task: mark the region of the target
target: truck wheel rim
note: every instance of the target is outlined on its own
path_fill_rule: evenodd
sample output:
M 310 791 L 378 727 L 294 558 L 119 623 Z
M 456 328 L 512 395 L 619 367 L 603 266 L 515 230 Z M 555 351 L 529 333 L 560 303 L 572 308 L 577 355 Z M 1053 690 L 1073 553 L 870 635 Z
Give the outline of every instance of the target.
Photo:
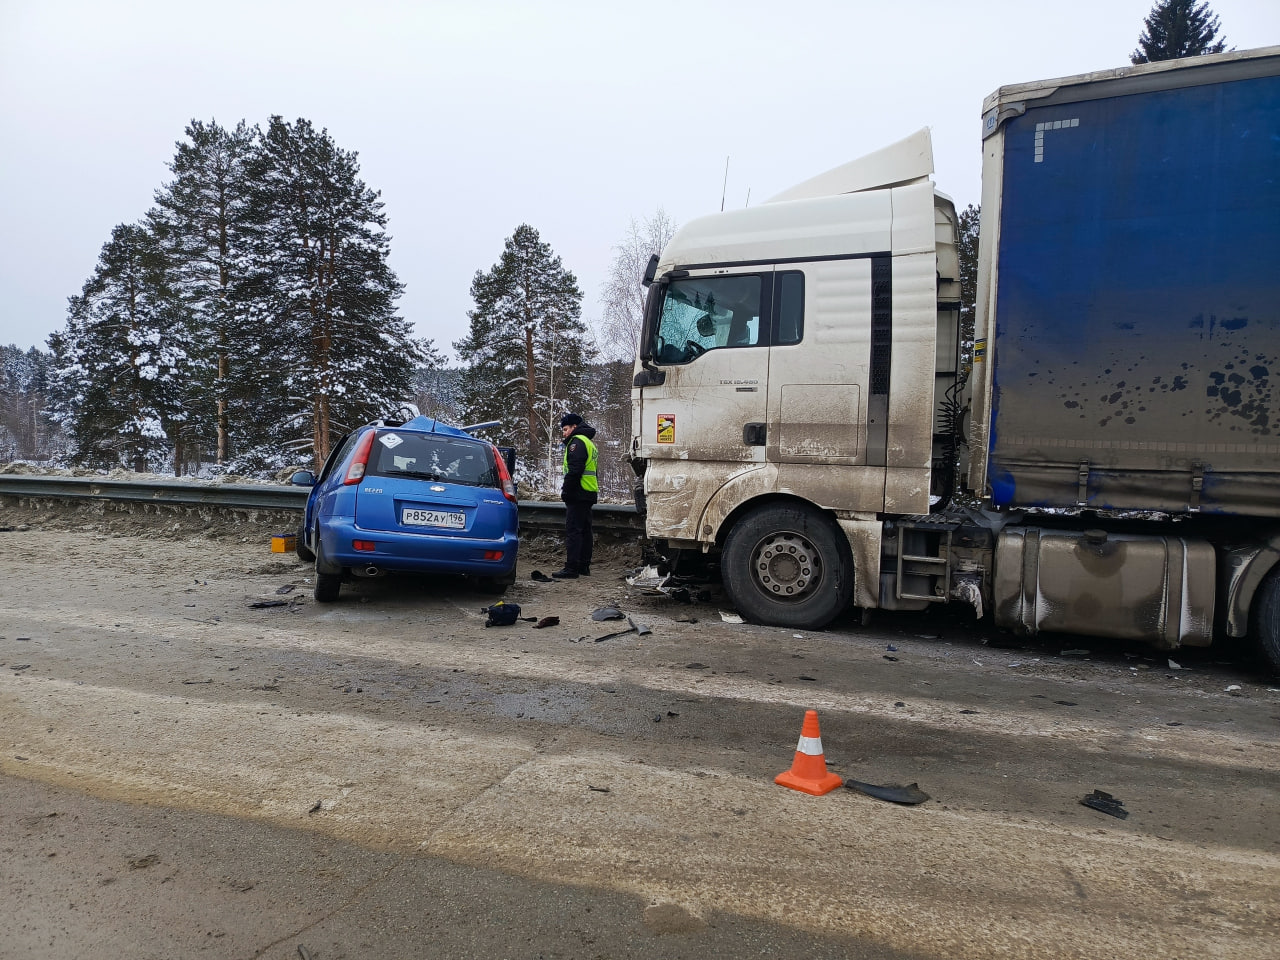
M 772 534 L 758 543 L 752 555 L 752 570 L 755 583 L 767 596 L 784 601 L 802 600 L 811 593 L 821 578 L 821 563 L 819 553 L 811 542 L 793 531 Z

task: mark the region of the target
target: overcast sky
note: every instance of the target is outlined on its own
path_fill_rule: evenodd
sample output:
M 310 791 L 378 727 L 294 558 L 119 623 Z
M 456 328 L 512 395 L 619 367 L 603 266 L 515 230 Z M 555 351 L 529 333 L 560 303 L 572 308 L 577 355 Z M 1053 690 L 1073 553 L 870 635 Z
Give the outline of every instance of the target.
M 979 199 L 981 102 L 999 86 L 1126 65 L 1153 0 L 954 0 L 626 3 L 345 0 L 227 0 L 198 4 L 168 0 L 0 0 L 0 343 L 44 347 L 47 336 L 64 325 L 66 302 L 89 278 L 114 225 L 139 221 L 170 174 L 166 166 L 191 119 L 265 125 L 273 113 L 326 128 L 339 147 L 359 153 L 362 179 L 382 196 L 389 219 L 392 267 L 407 288 L 399 309 L 444 350 L 467 333 L 471 278 L 494 264 L 517 225 L 531 223 L 580 281 L 588 323 L 600 316 L 600 287 L 629 223 L 661 208 L 679 224 L 726 206 L 761 202 L 795 183 L 929 126 L 933 133 L 937 185 L 962 207 Z M 1240 50 L 1280 43 L 1280 1 L 1210 0 L 1229 45 Z

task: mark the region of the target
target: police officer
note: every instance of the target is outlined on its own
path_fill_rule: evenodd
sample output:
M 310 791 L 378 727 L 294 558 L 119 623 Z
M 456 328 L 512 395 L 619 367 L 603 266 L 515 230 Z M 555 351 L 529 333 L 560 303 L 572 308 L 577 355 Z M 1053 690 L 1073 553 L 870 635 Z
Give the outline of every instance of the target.
M 596 431 L 575 413 L 569 412 L 560 419 L 560 427 L 565 446 L 562 463 L 563 479 L 561 498 L 566 506 L 566 561 L 563 569 L 552 574 L 556 579 L 572 579 L 589 575 L 593 543 L 591 521 L 591 509 L 598 499 L 598 450 L 593 441 Z

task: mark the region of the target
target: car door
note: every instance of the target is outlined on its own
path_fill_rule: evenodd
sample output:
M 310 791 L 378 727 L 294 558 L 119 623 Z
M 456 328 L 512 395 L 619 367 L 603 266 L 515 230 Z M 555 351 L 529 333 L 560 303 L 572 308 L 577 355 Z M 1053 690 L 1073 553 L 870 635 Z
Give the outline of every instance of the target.
M 639 393 L 641 441 L 651 459 L 764 463 L 765 426 L 768 420 L 769 320 L 773 272 L 758 271 L 727 275 L 722 272 L 698 271 L 666 283 L 653 346 L 653 364 L 661 374 L 661 382 L 645 386 Z

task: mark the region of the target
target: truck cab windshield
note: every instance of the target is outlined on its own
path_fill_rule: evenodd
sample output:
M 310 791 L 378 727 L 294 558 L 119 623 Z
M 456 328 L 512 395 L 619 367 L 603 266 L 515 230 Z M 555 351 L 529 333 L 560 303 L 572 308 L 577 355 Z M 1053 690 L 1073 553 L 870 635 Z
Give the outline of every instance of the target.
M 654 358 L 658 364 L 668 365 L 689 363 L 707 351 L 720 348 L 757 346 L 763 342 L 761 326 L 761 304 L 762 282 L 760 276 L 688 278 L 672 280 L 667 288 L 656 332 Z

